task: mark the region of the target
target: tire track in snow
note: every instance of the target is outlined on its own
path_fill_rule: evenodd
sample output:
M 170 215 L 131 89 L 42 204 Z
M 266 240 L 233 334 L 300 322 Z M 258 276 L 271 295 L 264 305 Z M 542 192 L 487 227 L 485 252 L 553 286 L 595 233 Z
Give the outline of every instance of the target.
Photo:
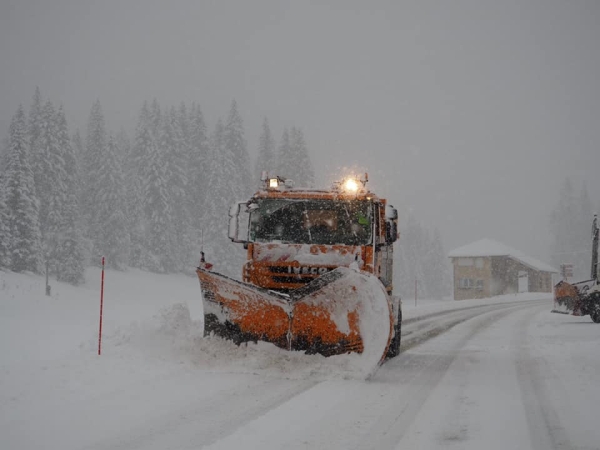
M 352 448 L 359 449 L 395 449 L 407 430 L 411 426 L 419 411 L 433 390 L 439 383 L 466 343 L 499 319 L 519 310 L 538 305 L 528 302 L 527 304 L 509 305 L 487 308 L 477 311 L 470 311 L 469 315 L 460 320 L 456 318 L 451 321 L 458 320 L 453 326 L 459 323 L 464 324 L 465 330 L 461 337 L 453 341 L 442 342 L 435 353 L 428 352 L 420 353 L 418 349 L 391 361 L 389 366 L 373 378 L 373 382 L 398 383 L 406 387 L 401 390 L 393 391 L 393 395 L 385 397 L 385 405 L 372 404 L 368 407 L 376 409 L 379 418 L 358 443 Z
M 553 375 L 552 368 L 546 359 L 538 354 L 533 354 L 530 350 L 531 340 L 528 336 L 528 329 L 535 316 L 540 313 L 538 309 L 524 316 L 519 326 L 519 332 L 514 338 L 518 351 L 516 365 L 518 381 L 521 389 L 521 395 L 523 399 L 523 404 L 527 414 L 527 420 L 531 438 L 531 450 L 537 450 L 568 449 L 572 448 L 567 431 L 562 425 L 556 410 L 557 405 L 553 404 L 551 400 L 552 396 L 548 395 L 545 379 L 551 377 L 552 382 L 556 388 L 560 388 L 561 380 Z
M 189 400 L 183 408 L 173 409 L 167 408 L 162 412 L 148 412 L 142 423 L 135 424 L 123 433 L 118 433 L 110 438 L 84 447 L 89 450 L 122 449 L 132 450 L 137 449 L 164 449 L 172 447 L 173 442 L 177 442 L 177 449 L 195 449 L 211 444 L 223 436 L 230 434 L 250 421 L 318 384 L 318 381 L 307 381 L 272 379 L 265 379 L 257 376 L 254 382 L 249 384 L 246 376 L 245 382 L 234 385 L 226 391 L 215 392 L 210 398 L 199 398 L 190 393 Z M 163 386 L 158 389 L 168 389 L 168 386 Z M 206 388 L 199 387 L 202 392 Z
M 405 351 L 430 339 L 439 335 L 460 323 L 487 312 L 507 309 L 505 308 L 524 306 L 523 302 L 505 303 L 487 305 L 481 305 L 443 311 L 413 318 L 403 321 L 402 327 L 402 333 L 401 352 Z M 544 299 L 540 300 L 528 301 L 526 305 L 532 305 L 547 304 L 547 300 Z

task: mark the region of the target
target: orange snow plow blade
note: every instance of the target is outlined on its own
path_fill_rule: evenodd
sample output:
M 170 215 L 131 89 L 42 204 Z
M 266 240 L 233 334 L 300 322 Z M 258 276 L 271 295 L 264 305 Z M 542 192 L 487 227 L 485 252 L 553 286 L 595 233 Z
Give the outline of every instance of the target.
M 197 272 L 200 281 L 203 300 L 205 324 L 205 334 L 213 333 L 238 343 L 250 341 L 266 341 L 288 350 L 304 351 L 309 354 L 317 353 L 327 356 L 349 353 L 370 354 L 378 363 L 383 361 L 391 340 L 393 329 L 393 318 L 390 302 L 384 287 L 374 275 L 348 268 L 340 267 L 324 275 L 307 285 L 292 291 L 288 295 L 275 292 L 237 281 L 222 275 L 199 268 Z
M 597 283 L 596 278 L 578 282 L 572 284 L 565 281 L 561 281 L 554 286 L 554 309 L 550 312 L 557 313 L 570 314 L 576 316 L 580 316 L 590 314 L 589 309 L 589 305 L 586 300 L 588 291 Z
M 560 281 L 554 288 L 554 306 L 551 312 L 556 313 L 579 315 L 575 312 L 579 309 L 579 290 L 573 285 L 564 281 Z

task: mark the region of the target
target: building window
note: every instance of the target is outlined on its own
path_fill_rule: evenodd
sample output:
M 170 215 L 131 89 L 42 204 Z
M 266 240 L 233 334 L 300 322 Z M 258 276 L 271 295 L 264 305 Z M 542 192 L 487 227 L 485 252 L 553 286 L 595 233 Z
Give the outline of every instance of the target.
M 464 289 L 470 289 L 483 290 L 484 286 L 484 280 L 480 279 L 475 280 L 470 278 L 461 278 L 458 280 L 458 284 L 459 288 Z
M 462 289 L 470 289 L 474 287 L 474 280 L 469 278 L 460 278 L 459 281 L 459 287 Z
M 458 265 L 461 266 L 473 266 L 474 262 L 473 263 L 473 258 L 458 258 Z
M 475 259 L 475 267 L 480 269 L 484 267 L 484 259 L 481 257 L 479 257 Z

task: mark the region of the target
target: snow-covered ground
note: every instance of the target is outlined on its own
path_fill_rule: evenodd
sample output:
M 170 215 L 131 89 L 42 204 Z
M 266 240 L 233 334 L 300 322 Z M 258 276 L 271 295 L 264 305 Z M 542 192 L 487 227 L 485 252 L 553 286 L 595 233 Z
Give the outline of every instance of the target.
M 265 343 L 237 346 L 219 339 L 202 339 L 201 324 L 190 320 L 188 305 L 194 310 L 200 303 L 199 285 L 195 277 L 155 275 L 138 271 L 106 272 L 102 356 L 97 356 L 100 272 L 94 268 L 87 273 L 87 284 L 77 288 L 52 281 L 52 297 L 45 297 L 43 277 L 0 272 L 0 435 L 3 449 L 183 449 L 418 448 L 503 449 L 600 448 L 600 435 L 594 413 L 600 401 L 600 357 L 600 328 L 588 318 L 551 314 L 551 295 L 525 294 L 473 301 L 433 301 L 408 299 L 404 301 L 403 352 L 369 377 L 355 354 L 326 358 L 286 352 Z

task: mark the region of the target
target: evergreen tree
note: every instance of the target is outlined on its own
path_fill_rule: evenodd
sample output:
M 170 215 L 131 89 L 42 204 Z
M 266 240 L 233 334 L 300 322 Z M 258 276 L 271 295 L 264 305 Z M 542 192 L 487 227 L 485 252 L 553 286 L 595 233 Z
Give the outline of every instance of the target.
M 115 136 L 115 143 L 120 153 L 118 156 L 121 161 L 127 161 L 132 150 L 131 141 L 127 132 L 122 126 Z
M 172 118 L 176 132 L 180 137 L 179 153 L 173 156 L 179 167 L 178 174 L 173 180 L 173 184 L 180 186 L 180 197 L 175 199 L 176 202 L 181 201 L 176 212 L 178 220 L 175 224 L 178 239 L 179 251 L 177 257 L 180 272 L 192 273 L 198 259 L 199 239 L 198 230 L 199 222 L 197 218 L 198 214 L 194 212 L 194 186 L 191 169 L 193 150 L 192 137 L 193 123 L 185 105 L 182 102 L 177 112 L 173 111 Z
M 57 112 L 49 100 L 44 106 L 42 112 L 42 125 L 40 134 L 37 140 L 35 160 L 36 164 L 34 171 L 38 196 L 40 203 L 39 215 L 43 242 L 44 256 L 49 264 L 52 271 L 56 270 L 61 242 L 61 235 L 63 224 L 62 214 L 68 183 L 63 152 L 66 150 L 60 146 L 57 116 Z
M 0 173 L 0 268 L 8 268 L 10 265 L 9 250 L 10 252 L 10 242 L 9 238 L 10 236 L 8 207 L 6 203 L 7 189 L 4 170 L 5 170 L 6 165 L 4 152 L 0 157 L 0 162 L 2 162 Z
M 259 187 L 262 187 L 261 178 L 262 171 L 266 171 L 270 176 L 277 175 L 276 170 L 275 147 L 275 141 L 271 133 L 267 118 L 265 117 L 263 121 L 262 132 L 259 138 L 259 142 L 256 162 L 255 166 L 253 183 Z
M 150 175 L 149 157 L 153 152 L 152 147 L 155 145 L 151 131 L 151 118 L 149 105 L 145 101 L 139 115 L 134 144 L 128 156 L 124 165 L 126 173 L 126 205 L 128 230 L 131 237 L 130 246 L 129 264 L 134 267 L 145 268 L 145 263 L 151 258 L 147 255 L 146 248 L 145 226 L 146 222 L 144 212 L 147 200 L 144 194 L 146 185 L 142 182 Z
M 78 195 L 80 182 L 78 161 L 69 137 L 68 128 L 62 105 L 58 110 L 56 119 L 58 148 L 61 150 L 62 160 L 64 164 L 64 170 L 59 171 L 65 175 L 61 207 L 61 222 L 58 229 L 60 237 L 56 251 L 57 267 L 57 279 L 75 285 L 81 284 L 84 280 L 85 262 L 86 258 L 80 219 Z
M 46 256 L 50 256 L 47 235 L 51 226 L 55 232 L 60 220 L 60 205 L 55 204 L 60 201 L 60 194 L 66 188 L 61 183 L 65 180 L 64 163 L 58 143 L 58 133 L 56 119 L 56 111 L 51 102 L 47 101 L 42 110 L 39 134 L 33 148 L 34 176 L 38 198 L 40 202 L 40 224 L 46 249 Z M 54 220 L 50 224 L 49 220 Z
M 75 157 L 77 171 L 76 190 L 78 194 L 78 199 L 79 205 L 81 208 L 81 200 L 83 200 L 82 192 L 83 188 L 83 183 L 82 176 L 84 172 L 84 161 L 85 153 L 84 146 L 79 129 L 77 129 L 73 135 L 71 139 L 72 148 L 74 159 Z
M 151 144 L 148 148 L 146 168 L 147 172 L 143 176 L 142 195 L 144 199 L 145 234 L 145 251 L 143 264 L 144 268 L 154 271 L 164 273 L 169 270 L 164 257 L 170 254 L 171 237 L 173 232 L 172 225 L 172 205 L 169 199 L 168 176 L 165 157 L 160 144 L 160 131 L 161 117 L 160 108 L 155 99 L 149 111 L 150 131 L 149 135 Z M 159 139 L 154 138 L 159 135 Z
M 110 149 L 101 103 L 97 100 L 93 105 L 89 115 L 84 163 L 85 195 L 83 216 L 86 220 L 88 237 L 92 245 L 93 264 L 98 264 L 101 256 L 106 256 L 109 264 L 116 268 L 121 268 L 126 260 L 122 252 L 127 250 L 126 245 L 128 238 L 122 225 L 122 219 L 124 215 L 124 206 L 121 202 L 123 195 L 123 181 L 120 161 L 117 154 L 118 150 L 113 138 Z
M 102 158 L 102 162 L 96 173 L 99 190 L 96 197 L 98 206 L 95 219 L 96 236 L 94 236 L 98 253 L 105 256 L 112 268 L 122 269 L 126 266 L 129 247 L 129 237 L 125 212 L 124 180 L 120 155 L 121 151 L 117 147 L 114 137 L 110 136 Z
M 35 150 L 36 144 L 42 132 L 42 96 L 39 87 L 36 87 L 33 97 L 32 104 L 30 108 L 29 117 L 28 130 L 30 151 L 35 155 Z
M 189 155 L 191 147 L 191 116 L 188 112 L 187 105 L 183 102 L 181 102 L 177 110 L 178 111 L 172 111 L 172 114 L 177 124 L 178 129 L 182 140 L 182 145 L 184 150 L 184 154 L 187 156 Z
M 188 242 L 188 232 L 189 222 L 186 191 L 187 185 L 185 150 L 185 144 L 175 109 L 171 108 L 164 116 L 160 144 L 160 150 L 164 163 L 167 200 L 171 206 L 171 212 L 165 219 L 169 232 L 165 238 L 169 240 L 165 253 L 161 254 L 165 271 L 180 271 L 183 267 L 183 255 L 186 251 L 185 247 Z
M 228 223 L 228 217 L 227 212 L 232 204 L 239 199 L 238 194 L 238 189 L 232 181 L 237 169 L 234 160 L 225 143 L 225 128 L 220 118 L 211 137 L 210 170 L 211 201 L 207 202 L 206 213 L 201 225 L 203 236 L 203 246 L 207 256 L 207 260 L 215 264 L 219 271 L 233 277 L 239 276 L 243 261 L 244 255 L 237 246 L 232 244 L 227 237 Z
M 298 184 L 307 187 L 314 187 L 315 176 L 314 175 L 314 170 L 309 156 L 308 151 L 302 130 L 292 127 L 290 135 L 290 166 L 295 168 L 295 176 Z
M 307 147 L 302 130 L 293 126 L 290 132 L 286 127 L 283 132 L 278 151 L 277 158 L 278 175 L 284 178 L 290 178 L 295 182 L 297 186 L 308 187 L 313 187 L 315 180 L 314 170 L 308 152 Z
M 295 171 L 297 168 L 293 166 L 293 158 L 291 152 L 292 152 L 290 140 L 290 135 L 288 129 L 284 128 L 280 142 L 277 155 L 277 175 L 284 178 L 290 178 L 293 180 L 295 177 Z
M 157 146 L 160 139 L 162 123 L 162 113 L 161 108 L 157 100 L 153 99 L 149 109 L 150 121 L 150 133 L 153 141 Z
M 26 120 L 22 107 L 19 107 L 11 122 L 9 133 L 8 161 L 5 174 L 6 192 L 6 205 L 8 209 L 9 247 L 10 268 L 16 272 L 30 271 L 36 273 L 40 273 L 41 265 L 41 235 L 39 223 L 38 202 L 36 198 L 35 185 L 31 163 Z
M 98 241 L 99 237 L 98 220 L 98 195 L 101 188 L 98 182 L 98 172 L 102 162 L 102 157 L 106 153 L 107 139 L 107 135 L 104 117 L 99 99 L 92 106 L 89 117 L 87 127 L 86 139 L 83 162 L 84 169 L 82 179 L 85 180 L 83 188 L 82 213 L 84 220 L 85 228 L 85 232 L 92 245 L 92 251 L 94 264 L 97 264 L 99 255 Z
M 83 141 L 81 137 L 80 129 L 76 129 L 76 130 L 72 137 L 72 145 L 74 153 L 79 165 L 81 166 L 85 153 Z
M 86 262 L 91 252 L 90 241 L 85 238 L 86 233 L 85 210 L 85 194 L 86 194 L 84 181 L 85 171 L 85 149 L 84 142 L 78 128 L 73 135 L 71 141 L 73 154 L 76 164 L 74 184 L 73 190 L 76 197 L 78 214 L 78 226 L 82 235 L 82 243 L 86 257 Z
M 251 178 L 250 160 L 244 136 L 243 122 L 237 108 L 237 103 L 233 99 L 224 131 L 224 144 L 227 151 L 232 159 L 234 170 L 234 176 L 229 181 L 234 187 L 237 199 L 245 198 L 251 194 L 253 184 Z
M 209 162 L 210 145 L 208 138 L 207 129 L 201 109 L 198 105 L 192 105 L 189 122 L 190 150 L 188 162 L 189 195 L 191 218 L 193 225 L 197 231 L 203 218 L 206 205 L 205 199 L 209 184 L 210 169 Z
M 9 141 L 8 136 L 4 136 L 0 142 L 0 173 L 4 172 L 3 171 L 3 168 L 6 166 L 5 161 L 6 160 L 9 146 Z
M 47 110 L 44 114 L 44 107 L 41 94 L 39 87 L 36 87 L 33 97 L 29 113 L 28 128 L 28 138 L 31 166 L 33 171 L 36 190 L 36 197 L 40 202 L 40 225 L 43 231 L 43 220 L 44 213 L 43 208 L 44 184 L 50 182 L 46 165 L 47 161 L 44 161 L 44 155 L 47 153 L 43 151 L 42 136 L 44 129 L 52 129 L 52 112 Z

